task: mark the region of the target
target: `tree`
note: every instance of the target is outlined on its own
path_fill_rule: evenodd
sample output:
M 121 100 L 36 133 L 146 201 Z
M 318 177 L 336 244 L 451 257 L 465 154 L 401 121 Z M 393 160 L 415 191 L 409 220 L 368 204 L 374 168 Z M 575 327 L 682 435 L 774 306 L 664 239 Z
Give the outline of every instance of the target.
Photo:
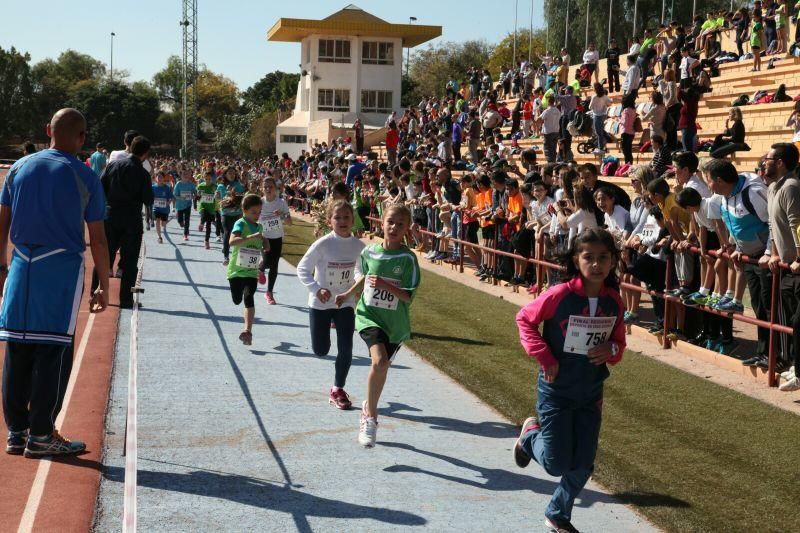
M 290 74 L 279 71 L 275 71 L 267 74 L 242 94 L 243 105 L 244 111 L 262 110 L 267 112 L 277 110 L 282 101 L 288 103 L 296 98 L 297 85 L 300 78 L 300 74 Z
M 234 114 L 239 110 L 239 100 L 237 87 L 233 81 L 221 75 L 204 68 L 199 74 L 194 86 L 191 90 L 196 90 L 199 117 L 209 122 L 217 129 L 223 126 L 223 122 L 226 116 Z
M 223 117 L 220 127 L 217 128 L 215 146 L 217 150 L 225 154 L 250 155 L 250 129 L 255 116 L 252 112 L 247 114 L 229 114 Z
M 13 47 L 7 51 L 0 47 L 0 118 L 0 137 L 18 134 L 27 136 L 31 134 L 34 127 L 34 102 L 33 85 L 29 63 L 30 57 L 29 53 L 22 54 Z
M 439 95 L 444 93 L 447 81 L 451 79 L 461 80 L 466 77 L 467 70 L 471 67 L 485 67 L 492 52 L 492 46 L 484 40 L 472 40 L 461 43 L 444 42 L 437 45 L 430 45 L 426 48 L 415 52 L 411 57 L 410 76 L 416 86 L 410 94 L 411 101 L 415 101 L 424 96 Z
M 251 125 L 249 146 L 252 153 L 256 155 L 267 155 L 276 153 L 276 128 L 278 124 L 278 115 L 276 111 L 271 111 L 254 120 Z
M 514 50 L 514 34 L 510 33 L 499 42 L 494 48 L 488 61 L 487 65 L 493 76 L 497 76 L 501 68 L 516 65 L 530 57 L 532 62 L 536 64 L 539 57 L 544 55 L 545 47 L 544 43 L 545 39 L 545 31 L 541 29 L 535 30 L 533 34 L 531 55 L 529 57 L 529 44 L 531 44 L 530 31 L 527 29 L 517 32 L 516 61 L 512 58 Z
M 153 84 L 158 92 L 161 101 L 167 103 L 173 110 L 177 109 L 181 106 L 183 98 L 183 66 L 182 59 L 176 55 L 173 55 L 168 58 L 166 67 L 153 76 Z
M 155 137 L 160 144 L 166 144 L 179 147 L 182 143 L 182 111 L 172 111 L 170 112 L 162 112 L 156 120 L 155 127 Z

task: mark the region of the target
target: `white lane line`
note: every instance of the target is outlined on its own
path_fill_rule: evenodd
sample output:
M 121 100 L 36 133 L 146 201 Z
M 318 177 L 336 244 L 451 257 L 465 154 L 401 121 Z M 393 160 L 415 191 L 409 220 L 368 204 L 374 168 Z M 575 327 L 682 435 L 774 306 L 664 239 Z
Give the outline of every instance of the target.
M 52 462 L 48 460 L 40 459 L 37 470 L 19 526 L 18 533 L 27 533 L 32 532 L 35 519 L 43 494 L 46 481 Z M 61 426 L 69 407 L 71 396 L 81 368 L 83 358 L 94 322 L 96 314 L 91 312 L 82 336 L 73 365 L 72 375 L 65 393 L 62 409 L 56 420 L 56 428 Z

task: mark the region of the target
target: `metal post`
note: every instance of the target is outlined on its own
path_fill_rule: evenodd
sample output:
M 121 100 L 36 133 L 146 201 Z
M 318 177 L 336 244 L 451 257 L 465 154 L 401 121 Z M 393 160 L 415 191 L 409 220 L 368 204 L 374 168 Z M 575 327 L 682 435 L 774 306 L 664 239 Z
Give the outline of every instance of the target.
M 564 48 L 567 48 L 568 43 L 569 25 L 569 0 L 567 0 L 566 16 L 565 27 L 565 33 Z
M 460 229 L 459 236 L 459 244 L 458 242 L 460 252 L 459 255 L 459 273 L 463 274 L 464 270 L 464 261 L 465 247 L 464 243 L 466 232 L 466 225 L 464 221 L 464 217 L 460 215 L 459 220 Z
M 407 47 L 406 66 L 406 77 L 410 76 L 409 75 L 410 59 L 410 47 Z M 413 22 L 417 20 L 417 18 L 412 16 L 410 17 L 409 18 L 409 24 L 413 24 Z
M 638 0 L 635 0 L 634 5 L 633 24 L 632 39 L 636 38 L 637 21 L 638 7 Z
M 533 0 L 531 0 L 530 14 L 529 35 L 529 45 L 528 62 L 530 65 L 532 58 L 532 44 L 533 22 Z
M 518 0 L 515 0 L 515 7 L 514 30 L 513 50 L 512 59 L 512 65 L 516 63 L 517 36 L 518 12 Z
M 610 43 L 611 38 L 612 16 L 613 4 L 613 0 L 609 0 L 609 11 L 608 26 L 607 43 L 607 47 Z
M 662 340 L 662 345 L 664 349 L 669 349 L 671 345 L 668 333 L 671 316 L 670 309 L 670 303 L 665 294 L 671 289 L 670 279 L 672 270 L 672 260 L 671 256 L 667 256 L 666 267 L 664 297 L 664 306 Z
M 666 0 L 662 0 L 662 7 L 661 18 L 660 20 L 661 24 L 664 24 L 666 3 Z
M 675 20 L 674 9 L 674 0 L 671 0 L 670 18 L 671 22 L 673 20 Z
M 693 0 L 692 9 L 692 21 L 693 21 L 695 16 L 696 10 L 696 0 Z
M 110 36 L 110 80 L 113 81 L 113 48 L 115 33 L 111 31 Z
M 771 301 L 769 323 L 770 321 L 768 356 L 768 384 L 771 388 L 777 386 L 777 381 L 775 373 L 776 362 L 775 345 L 775 337 L 776 333 L 773 328 L 776 321 L 776 309 L 781 303 L 779 292 L 781 273 L 781 268 L 777 268 L 772 274 L 771 279 Z
M 590 0 L 587 0 L 586 7 L 586 16 L 585 39 L 585 45 L 584 50 L 588 49 L 589 35 L 589 20 L 590 4 Z

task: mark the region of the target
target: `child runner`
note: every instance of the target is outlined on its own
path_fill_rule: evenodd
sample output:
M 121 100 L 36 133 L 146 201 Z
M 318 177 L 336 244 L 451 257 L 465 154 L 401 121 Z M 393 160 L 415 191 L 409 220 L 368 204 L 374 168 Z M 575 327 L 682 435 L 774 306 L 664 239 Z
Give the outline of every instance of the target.
M 575 238 L 568 254 L 562 257 L 569 281 L 549 289 L 519 312 L 516 318 L 522 344 L 529 356 L 536 358 L 542 368 L 539 373 L 537 409 L 539 416 L 526 419 L 513 451 L 515 462 L 520 467 L 526 467 L 533 458 L 550 475 L 562 477 L 545 512 L 545 524 L 550 531 L 563 532 L 577 531 L 571 524 L 573 503 L 592 474 L 600 430 L 604 380 L 610 375 L 607 365 L 620 362 L 625 345 L 624 307 L 619 294 L 616 271 L 619 255 L 613 236 L 606 230 L 595 228 L 586 230 Z
M 197 188 L 197 193 L 199 197 L 198 208 L 201 218 L 201 230 L 205 226 L 205 248 L 210 249 L 209 241 L 211 232 L 211 224 L 216 221 L 217 211 L 217 186 L 214 179 L 214 175 L 212 171 L 207 171 L 204 176 L 204 180 Z M 216 223 L 216 229 L 217 237 L 220 237 L 220 225 Z
M 284 235 L 283 223 L 291 224 L 291 219 L 289 207 L 285 200 L 278 196 L 278 190 L 274 178 L 268 177 L 264 180 L 263 191 L 263 205 L 259 222 L 263 228 L 263 235 L 265 239 L 263 259 L 259 267 L 258 278 L 258 284 L 268 282 L 267 291 L 265 297 L 268 304 L 273 305 L 277 304 L 272 294 L 278 274 L 278 266 L 282 250 L 282 239 Z M 268 280 L 264 272 L 268 267 L 269 275 Z
M 244 329 L 239 338 L 244 345 L 252 345 L 252 326 L 255 314 L 254 296 L 257 289 L 258 266 L 262 256 L 262 251 L 266 245 L 262 235 L 263 229 L 258 222 L 262 208 L 262 199 L 256 195 L 248 194 L 242 201 L 243 216 L 234 224 L 229 242 L 230 248 L 230 260 L 227 266 L 227 275 L 234 304 L 238 305 L 244 301 Z
M 189 228 L 191 213 L 192 203 L 197 193 L 197 188 L 191 180 L 192 174 L 190 169 L 184 168 L 181 173 L 180 180 L 174 187 L 174 193 L 178 224 L 183 228 L 184 235 L 183 240 L 188 242 Z
M 416 255 L 402 243 L 411 223 L 411 214 L 407 207 L 397 204 L 390 204 L 385 208 L 382 221 L 384 240 L 383 244 L 373 244 L 364 249 L 356 266 L 357 283 L 347 291 L 335 297 L 335 302 L 338 308 L 355 294 L 364 288 L 356 308 L 356 328 L 368 347 L 372 362 L 367 383 L 367 398 L 362 405 L 358 443 L 365 447 L 373 447 L 376 441 L 377 425 L 377 406 L 386 380 L 389 367 L 402 343 L 410 337 L 410 305 L 420 280 L 420 272 Z
M 163 243 L 162 230 L 166 233 L 166 225 L 169 218 L 170 208 L 170 204 L 174 199 L 172 188 L 165 183 L 166 177 L 164 171 L 158 171 L 156 178 L 156 185 L 152 186 L 154 199 L 153 206 L 153 214 L 159 244 Z
M 344 200 L 338 200 L 328 205 L 328 220 L 332 231 L 312 244 L 297 266 L 297 276 L 309 291 L 309 313 L 312 348 L 315 355 L 326 356 L 330 349 L 330 322 L 335 324 L 338 350 L 335 367 L 335 379 L 330 391 L 329 403 L 340 409 L 350 409 L 352 404 L 344 388 L 352 360 L 352 341 L 355 324 L 355 298 L 349 298 L 338 307 L 335 302 L 336 295 L 349 289 L 354 283 L 356 265 L 359 261 L 364 245 L 352 232 L 356 214 L 352 205 Z

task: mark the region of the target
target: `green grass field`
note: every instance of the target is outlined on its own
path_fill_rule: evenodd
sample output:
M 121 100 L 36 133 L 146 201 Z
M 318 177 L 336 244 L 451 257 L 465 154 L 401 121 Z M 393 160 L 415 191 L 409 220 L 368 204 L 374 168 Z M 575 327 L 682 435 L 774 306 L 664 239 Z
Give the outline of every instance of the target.
M 623 361 L 614 368 L 605 388 L 604 420 L 594 477 L 620 500 L 631 505 L 658 526 L 668 531 L 800 531 L 800 519 L 792 509 L 800 499 L 800 487 L 795 474 L 800 457 L 800 421 L 797 416 L 650 359 L 639 353 L 626 351 Z M 514 317 L 518 309 L 515 305 L 425 271 L 412 308 L 414 338 L 407 345 L 511 420 L 520 423 L 534 408 L 537 365 L 526 357 L 520 345 Z M 287 231 L 284 257 L 295 265 L 313 238 L 311 226 L 300 221 Z

